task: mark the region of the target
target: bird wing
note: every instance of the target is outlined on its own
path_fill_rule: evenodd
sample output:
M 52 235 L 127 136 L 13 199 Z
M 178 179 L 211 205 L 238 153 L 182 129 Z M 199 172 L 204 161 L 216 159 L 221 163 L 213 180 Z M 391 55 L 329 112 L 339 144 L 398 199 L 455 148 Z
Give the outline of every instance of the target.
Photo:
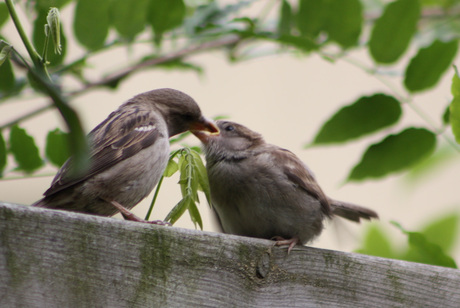
M 295 154 L 288 150 L 277 147 L 274 152 L 275 162 L 277 166 L 282 166 L 283 172 L 292 183 L 302 189 L 310 195 L 318 199 L 321 205 L 323 213 L 329 216 L 331 215 L 331 208 L 327 197 L 324 193 L 315 179 L 312 173 L 308 168 Z
M 137 106 L 127 105 L 110 114 L 108 118 L 91 131 L 88 137 L 91 147 L 89 158 L 89 169 L 83 174 L 75 176 L 72 171 L 72 158 L 66 161 L 53 180 L 51 186 L 43 195 L 49 196 L 71 186 L 81 182 L 108 169 L 121 161 L 126 159 L 134 155 L 140 151 L 152 145 L 162 136 L 167 136 L 165 125 L 159 117 L 155 115 L 152 110 Z

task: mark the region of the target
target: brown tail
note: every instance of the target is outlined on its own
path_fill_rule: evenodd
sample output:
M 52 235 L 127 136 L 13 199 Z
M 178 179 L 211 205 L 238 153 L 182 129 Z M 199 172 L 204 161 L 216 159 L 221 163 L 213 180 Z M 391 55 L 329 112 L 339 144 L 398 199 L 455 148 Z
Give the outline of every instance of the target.
M 378 219 L 378 214 L 374 211 L 370 209 L 363 207 L 350 203 L 340 201 L 329 198 L 328 199 L 331 206 L 333 214 L 355 222 L 359 223 L 361 219 L 365 219 L 370 220 L 373 218 Z

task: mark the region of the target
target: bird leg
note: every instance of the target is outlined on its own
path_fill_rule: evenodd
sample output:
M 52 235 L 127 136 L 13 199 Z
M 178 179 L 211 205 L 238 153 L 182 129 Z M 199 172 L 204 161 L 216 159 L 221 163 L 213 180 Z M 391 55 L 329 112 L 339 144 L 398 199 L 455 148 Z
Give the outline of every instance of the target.
M 111 203 L 114 207 L 118 209 L 125 220 L 128 220 L 138 222 L 154 224 L 161 225 L 172 225 L 168 222 L 165 222 L 160 220 L 150 221 L 145 220 L 137 216 L 126 208 L 116 201 L 113 200 L 108 203 Z
M 280 246 L 289 245 L 288 250 L 288 255 L 293 248 L 293 247 L 299 243 L 300 243 L 299 239 L 296 237 L 294 237 L 290 239 L 284 239 L 284 238 L 280 236 L 276 236 L 271 239 L 274 240 L 275 240 L 275 246 Z

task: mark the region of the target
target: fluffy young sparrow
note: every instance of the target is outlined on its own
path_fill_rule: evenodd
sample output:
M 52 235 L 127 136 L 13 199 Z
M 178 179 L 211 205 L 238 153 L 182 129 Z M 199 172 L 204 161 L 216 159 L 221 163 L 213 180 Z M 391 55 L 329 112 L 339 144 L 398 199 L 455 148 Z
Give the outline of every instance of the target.
M 51 186 L 44 194 L 44 198 L 36 202 L 33 206 L 73 211 L 105 216 L 111 216 L 120 211 L 126 219 L 140 220 L 128 211 L 148 195 L 157 183 L 163 173 L 169 158 L 169 137 L 189 130 L 208 131 L 212 133 L 219 132 L 215 124 L 203 117 L 197 103 L 188 95 L 176 90 L 165 88 L 142 93 L 128 100 L 89 133 L 88 138 L 90 146 L 90 164 L 86 173 L 75 176 L 71 172 L 72 157 L 63 165 L 53 180 Z
M 240 124 L 227 121 L 216 121 L 221 135 L 212 135 L 199 132 L 193 132 L 203 142 L 206 159 L 206 166 L 210 184 L 212 205 L 222 229 L 225 233 L 277 240 L 276 245 L 289 245 L 288 252 L 297 244 L 305 244 L 320 234 L 323 228 L 323 220 L 337 215 L 356 222 L 362 218 L 366 219 L 377 218 L 378 214 L 369 209 L 328 198 L 317 183 L 312 173 L 298 157 L 288 150 L 266 143 L 261 135 Z

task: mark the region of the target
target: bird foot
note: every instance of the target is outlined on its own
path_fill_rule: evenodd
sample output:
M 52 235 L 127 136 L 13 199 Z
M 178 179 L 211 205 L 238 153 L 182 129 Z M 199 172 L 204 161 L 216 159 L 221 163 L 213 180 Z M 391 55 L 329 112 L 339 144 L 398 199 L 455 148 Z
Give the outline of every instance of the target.
M 289 239 L 284 239 L 284 238 L 280 236 L 276 236 L 271 239 L 274 240 L 275 240 L 275 246 L 280 246 L 289 245 L 288 248 L 288 255 L 293 248 L 293 247 L 299 243 L 299 239 L 296 237 Z
M 153 224 L 165 226 L 170 226 L 172 225 L 168 222 L 162 221 L 161 220 L 149 221 L 143 219 L 137 216 L 133 213 L 131 212 L 119 203 L 115 201 L 110 201 L 111 204 L 118 209 L 125 220 L 128 220 L 138 222 Z

